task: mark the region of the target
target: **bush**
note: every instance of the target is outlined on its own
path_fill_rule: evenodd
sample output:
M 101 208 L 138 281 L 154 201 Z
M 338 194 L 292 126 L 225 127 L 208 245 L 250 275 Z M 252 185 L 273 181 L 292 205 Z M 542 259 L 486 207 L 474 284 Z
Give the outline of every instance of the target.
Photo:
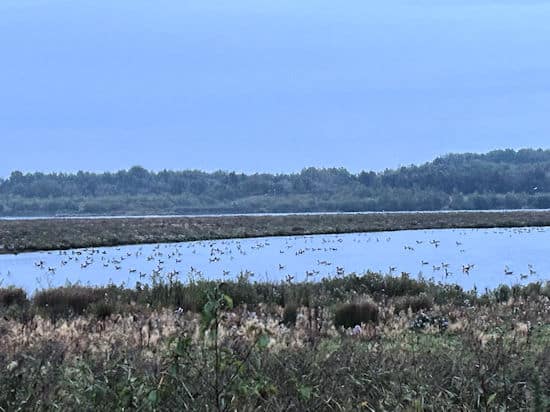
M 114 312 L 115 314 L 116 309 L 114 305 L 106 302 L 99 302 L 91 305 L 88 311 L 101 320 L 105 320 L 110 317 Z
M 522 297 L 522 286 L 521 286 L 517 284 L 512 286 L 511 291 L 512 295 L 514 299 L 518 299 Z
M 336 310 L 334 323 L 337 328 L 342 327 L 347 328 L 351 328 L 362 323 L 377 323 L 379 311 L 377 306 L 373 303 L 369 302 L 363 302 L 361 303 L 350 303 L 342 305 Z
M 8 288 L 0 288 L 0 307 L 9 307 L 13 305 L 24 306 L 28 302 L 26 293 L 23 289 L 19 288 L 10 287 Z
M 395 313 L 399 313 L 402 311 L 406 311 L 410 308 L 413 313 L 419 312 L 421 310 L 430 310 L 433 306 L 433 300 L 425 294 L 423 294 L 416 296 L 404 296 L 397 299 L 395 303 Z
M 495 297 L 498 303 L 499 302 L 505 302 L 509 300 L 512 293 L 512 291 L 509 286 L 505 285 L 500 285 L 495 291 Z
M 33 299 L 36 306 L 46 313 L 54 321 L 60 317 L 68 317 L 74 315 L 81 315 L 93 304 L 101 301 L 105 299 L 105 294 L 104 289 L 98 288 L 75 286 L 71 286 L 45 290 L 38 292 Z
M 537 282 L 538 283 L 530 283 L 523 288 L 523 294 L 524 298 L 536 297 L 537 296 L 541 295 L 542 291 L 542 287 L 541 283 Z
M 423 292 L 429 284 L 420 280 L 413 279 L 407 274 L 403 273 L 400 277 L 386 276 L 384 279 L 384 287 L 383 292 L 388 296 L 401 296 L 409 294 L 417 294 Z
M 284 324 L 289 327 L 294 326 L 296 323 L 298 310 L 298 306 L 294 304 L 288 304 L 284 307 L 283 316 L 283 321 L 282 319 L 283 324 Z

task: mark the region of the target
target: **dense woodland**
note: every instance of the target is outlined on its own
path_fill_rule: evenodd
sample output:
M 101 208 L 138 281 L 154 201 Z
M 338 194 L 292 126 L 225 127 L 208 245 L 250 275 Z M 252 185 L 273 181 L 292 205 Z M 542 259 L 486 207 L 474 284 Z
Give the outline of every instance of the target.
M 70 215 L 219 213 L 372 211 L 550 208 L 550 150 L 495 150 L 486 154 L 449 154 L 419 166 L 413 165 L 376 173 L 364 171 L 355 175 L 343 168 L 307 168 L 296 174 L 256 174 L 250 175 L 221 171 L 210 173 L 195 170 L 151 172 L 138 166 L 112 173 L 97 173 L 79 172 L 75 174 L 55 173 L 51 174 L 14 172 L 6 179 L 0 179 L 0 216 Z

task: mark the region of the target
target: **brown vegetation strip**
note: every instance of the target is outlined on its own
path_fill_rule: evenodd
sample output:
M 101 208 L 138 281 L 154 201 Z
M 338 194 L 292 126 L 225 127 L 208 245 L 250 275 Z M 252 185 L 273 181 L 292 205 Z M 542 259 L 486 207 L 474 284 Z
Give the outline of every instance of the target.
M 384 213 L 362 214 L 273 215 L 269 216 L 220 216 L 198 217 L 167 217 L 100 219 L 77 218 L 73 219 L 0 220 L 0 253 L 15 253 L 40 250 L 47 250 L 164 242 L 176 242 L 198 240 L 312 234 L 327 234 L 415 229 L 550 226 L 550 211 L 494 211 L 486 212 Z

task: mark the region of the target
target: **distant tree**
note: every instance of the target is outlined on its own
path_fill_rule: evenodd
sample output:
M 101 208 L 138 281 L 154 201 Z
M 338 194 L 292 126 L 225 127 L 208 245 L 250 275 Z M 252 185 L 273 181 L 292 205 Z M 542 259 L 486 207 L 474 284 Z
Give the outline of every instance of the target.
M 386 170 L 382 172 L 363 171 L 355 176 L 343 168 L 305 168 L 300 173 L 286 174 L 256 174 L 248 175 L 222 171 L 207 173 L 195 170 L 151 172 L 139 166 L 113 173 L 93 173 L 81 171 L 75 174 L 54 174 L 12 172 L 8 179 L 0 179 L 0 214 L 7 215 L 142 213 L 254 212 L 347 211 L 380 210 L 415 210 L 514 208 L 550 208 L 550 151 L 524 149 L 517 151 L 507 149 L 481 154 L 466 153 L 441 156 L 428 163 Z

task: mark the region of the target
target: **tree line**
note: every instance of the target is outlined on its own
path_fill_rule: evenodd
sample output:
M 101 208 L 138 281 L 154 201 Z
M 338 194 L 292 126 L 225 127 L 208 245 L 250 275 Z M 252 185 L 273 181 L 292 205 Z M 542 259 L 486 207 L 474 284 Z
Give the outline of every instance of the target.
M 298 173 L 286 174 L 246 174 L 222 171 L 211 173 L 195 170 L 153 172 L 138 166 L 112 173 L 23 173 L 15 170 L 7 179 L 0 179 L 0 216 L 119 214 L 152 214 L 287 212 L 310 212 L 487 209 L 550 208 L 550 150 L 496 150 L 485 154 L 450 154 L 421 165 L 412 165 L 378 172 L 366 171 L 354 174 L 343 168 L 307 168 Z

